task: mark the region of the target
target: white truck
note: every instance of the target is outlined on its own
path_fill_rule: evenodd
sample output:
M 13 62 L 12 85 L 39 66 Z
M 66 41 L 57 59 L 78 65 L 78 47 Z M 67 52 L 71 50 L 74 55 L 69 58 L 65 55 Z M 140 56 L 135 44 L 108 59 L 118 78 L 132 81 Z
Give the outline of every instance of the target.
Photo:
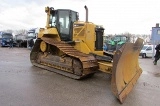
M 151 57 L 153 57 L 155 55 L 156 49 L 155 51 L 155 46 L 153 45 L 144 45 L 141 51 L 139 56 L 142 56 L 142 58 Z
M 32 38 L 34 41 L 35 44 L 35 40 L 36 41 L 39 30 L 39 28 L 33 28 L 29 30 L 28 29 L 27 36 L 27 48 L 31 48 L 29 46 L 29 42 Z

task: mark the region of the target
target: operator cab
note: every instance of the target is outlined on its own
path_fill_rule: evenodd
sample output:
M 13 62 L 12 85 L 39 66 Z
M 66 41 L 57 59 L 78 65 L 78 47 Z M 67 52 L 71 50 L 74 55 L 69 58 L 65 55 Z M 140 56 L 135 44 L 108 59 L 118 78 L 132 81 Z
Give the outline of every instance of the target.
M 59 34 L 62 41 L 72 41 L 73 23 L 73 22 L 78 21 L 78 12 L 73 11 L 68 9 L 59 9 L 55 10 L 52 8 L 50 8 L 50 19 L 49 24 L 51 28 L 57 28 L 57 30 Z

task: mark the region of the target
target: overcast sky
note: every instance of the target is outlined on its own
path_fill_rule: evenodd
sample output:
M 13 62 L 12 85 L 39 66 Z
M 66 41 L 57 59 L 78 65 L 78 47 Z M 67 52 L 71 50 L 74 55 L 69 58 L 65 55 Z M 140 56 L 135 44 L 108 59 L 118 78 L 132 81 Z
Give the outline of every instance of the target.
M 85 19 L 85 12 L 84 5 L 87 5 L 89 10 L 89 21 L 94 23 L 96 24 L 103 25 L 105 28 L 105 33 L 108 34 L 117 34 L 122 33 L 129 32 L 133 34 L 150 34 L 151 32 L 151 28 L 155 26 L 155 24 L 160 22 L 160 0 L 0 0 L 1 1 L 0 6 L 0 30 L 13 29 L 13 30 L 18 29 L 28 29 L 36 27 L 45 27 L 46 19 L 45 7 L 48 6 L 53 7 L 56 9 L 71 9 L 79 12 L 80 18 L 80 20 L 84 21 Z

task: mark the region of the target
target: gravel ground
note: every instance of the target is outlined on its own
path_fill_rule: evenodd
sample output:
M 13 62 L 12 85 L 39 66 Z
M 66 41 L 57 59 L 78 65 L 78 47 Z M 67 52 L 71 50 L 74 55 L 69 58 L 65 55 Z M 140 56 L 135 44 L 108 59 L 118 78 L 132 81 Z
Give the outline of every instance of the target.
M 97 73 L 91 78 L 83 80 L 76 80 L 51 72 L 33 66 L 30 62 L 29 57 L 30 51 L 26 48 L 16 48 L 10 49 L 6 47 L 0 47 L 0 106 L 123 106 L 160 106 L 159 95 L 160 97 L 160 62 L 159 60 L 157 66 L 153 65 L 153 60 L 150 58 L 143 59 L 139 56 L 139 63 L 143 70 L 143 72 L 134 88 L 127 98 L 123 104 L 120 103 L 112 93 L 110 87 L 111 89 L 111 80 L 109 75 L 102 73 Z

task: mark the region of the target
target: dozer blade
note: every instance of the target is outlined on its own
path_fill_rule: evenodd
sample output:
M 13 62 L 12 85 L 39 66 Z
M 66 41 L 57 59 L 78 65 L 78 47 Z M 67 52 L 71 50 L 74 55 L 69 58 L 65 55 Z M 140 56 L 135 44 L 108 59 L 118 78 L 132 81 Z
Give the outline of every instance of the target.
M 112 91 L 115 95 L 120 101 L 122 103 L 123 103 L 125 99 L 130 92 L 133 88 L 136 82 L 140 76 L 142 72 L 142 70 L 139 66 L 138 58 L 139 56 L 140 51 L 143 46 L 143 40 L 139 38 L 138 38 L 136 42 L 134 43 L 126 43 L 123 47 L 116 51 L 115 55 L 113 57 L 113 63 L 112 74 L 112 78 L 111 85 Z

